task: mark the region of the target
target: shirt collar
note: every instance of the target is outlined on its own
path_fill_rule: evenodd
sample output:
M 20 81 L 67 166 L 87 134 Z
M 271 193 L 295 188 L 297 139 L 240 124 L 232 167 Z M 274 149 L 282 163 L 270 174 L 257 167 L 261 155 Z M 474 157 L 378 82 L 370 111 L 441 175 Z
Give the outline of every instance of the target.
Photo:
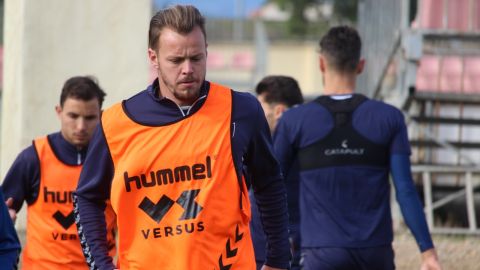
M 72 165 L 78 165 L 82 164 L 86 156 L 87 151 L 89 146 L 84 147 L 80 150 L 74 145 L 68 142 L 63 136 L 60 131 L 49 135 L 49 142 L 58 158 L 67 164 Z

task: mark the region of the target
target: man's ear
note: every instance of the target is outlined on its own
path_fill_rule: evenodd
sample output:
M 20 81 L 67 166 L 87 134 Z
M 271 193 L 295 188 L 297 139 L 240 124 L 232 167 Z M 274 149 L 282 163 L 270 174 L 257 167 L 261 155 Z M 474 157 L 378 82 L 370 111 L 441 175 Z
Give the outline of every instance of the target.
M 55 108 L 56 113 L 59 118 L 62 111 L 62 107 L 60 105 L 56 105 Z
M 362 60 L 361 58 L 357 66 L 356 73 L 357 74 L 361 74 L 363 72 L 365 64 L 365 59 L 362 58 Z
M 158 58 L 157 54 L 154 49 L 148 48 L 148 57 L 151 65 L 157 70 L 158 68 Z
M 326 60 L 324 56 L 320 54 L 319 57 L 319 68 L 322 73 L 325 73 L 326 69 Z
M 273 114 L 276 121 L 278 121 L 278 120 L 282 115 L 288 108 L 285 104 L 279 103 L 280 104 L 276 104 L 273 109 Z

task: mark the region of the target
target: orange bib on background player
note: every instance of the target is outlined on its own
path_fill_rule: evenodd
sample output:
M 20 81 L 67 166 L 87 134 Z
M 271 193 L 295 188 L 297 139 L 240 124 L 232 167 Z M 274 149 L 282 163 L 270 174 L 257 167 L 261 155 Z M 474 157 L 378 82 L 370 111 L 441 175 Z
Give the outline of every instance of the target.
M 47 270 L 64 269 L 69 270 L 88 269 L 81 247 L 74 219 L 72 193 L 76 189 L 82 165 L 74 166 L 66 165 L 57 158 L 46 137 L 35 139 L 34 144 L 40 163 L 40 184 L 38 198 L 33 204 L 28 206 L 27 213 L 26 246 L 23 252 L 22 263 L 22 269 L 31 270 Z M 106 207 L 106 215 L 111 249 L 110 254 L 115 255 L 114 231 L 115 225 L 115 216 L 110 205 Z
M 208 97 L 202 107 L 195 113 L 177 122 L 161 126 L 146 126 L 136 123 L 127 116 L 120 103 L 102 113 L 102 124 L 114 165 L 115 171 L 111 189 L 111 202 L 116 213 L 119 233 L 119 269 L 205 270 L 242 269 L 255 269 L 254 255 L 249 230 L 250 207 L 244 182 L 240 185 L 236 174 L 231 151 L 231 123 L 232 95 L 231 90 L 211 83 Z

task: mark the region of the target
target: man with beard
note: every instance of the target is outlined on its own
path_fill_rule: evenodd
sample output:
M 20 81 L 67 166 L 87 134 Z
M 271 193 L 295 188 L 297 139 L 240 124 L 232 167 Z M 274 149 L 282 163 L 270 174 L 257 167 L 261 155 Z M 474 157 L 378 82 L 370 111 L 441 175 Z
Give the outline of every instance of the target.
M 75 196 L 77 212 L 76 219 L 87 259 L 91 267 L 102 269 L 114 269 L 111 257 L 107 255 L 107 243 L 105 239 L 103 209 L 105 200 L 110 199 L 118 218 L 119 255 L 118 262 L 120 268 L 153 269 L 255 269 L 255 263 L 249 228 L 250 206 L 242 169 L 246 165 L 251 176 L 269 245 L 264 269 L 285 269 L 289 267 L 288 220 L 285 193 L 279 166 L 272 153 L 269 129 L 260 105 L 254 97 L 205 80 L 207 49 L 204 18 L 194 6 L 177 5 L 157 12 L 150 20 L 148 56 L 159 77 L 145 90 L 105 111 L 93 139 Z

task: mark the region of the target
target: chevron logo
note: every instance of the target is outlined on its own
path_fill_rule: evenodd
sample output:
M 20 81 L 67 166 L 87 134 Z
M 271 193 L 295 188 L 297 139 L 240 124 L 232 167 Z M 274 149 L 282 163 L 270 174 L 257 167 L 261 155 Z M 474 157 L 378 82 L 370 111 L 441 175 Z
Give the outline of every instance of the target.
M 53 215 L 53 218 L 66 230 L 71 226 L 73 225 L 75 221 L 74 216 L 74 212 L 72 211 L 66 216 L 61 213 L 60 211 L 56 211 Z
M 193 200 L 199 195 L 200 189 L 190 190 L 183 191 L 177 200 L 173 200 L 164 194 L 156 203 L 152 202 L 148 197 L 144 197 L 144 198 L 138 207 L 142 210 L 151 218 L 158 223 L 159 223 L 172 207 L 176 204 L 180 205 L 184 210 L 184 211 L 179 220 L 186 220 L 195 219 L 199 213 L 203 210 L 203 207 Z
M 226 259 L 235 257 L 237 255 L 238 249 L 239 248 L 232 248 L 231 242 L 229 237 L 226 243 L 225 250 Z M 232 266 L 232 264 L 224 264 L 223 257 L 223 255 L 220 255 L 218 262 L 218 264 L 219 270 L 229 270 Z M 239 227 L 237 223 L 237 225 L 235 231 L 235 244 L 239 242 L 243 237 L 243 233 L 240 233 Z

